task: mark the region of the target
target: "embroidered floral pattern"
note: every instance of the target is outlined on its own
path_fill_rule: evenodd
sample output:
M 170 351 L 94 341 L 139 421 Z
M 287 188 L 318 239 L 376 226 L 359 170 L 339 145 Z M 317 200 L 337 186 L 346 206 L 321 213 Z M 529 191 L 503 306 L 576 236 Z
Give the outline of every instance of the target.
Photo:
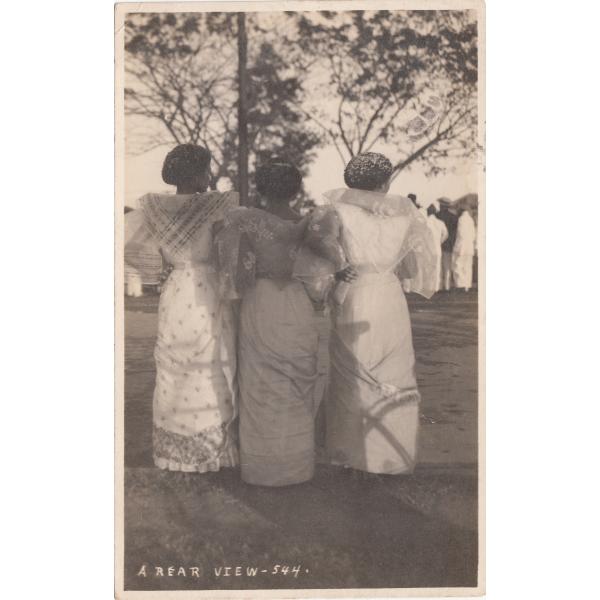
M 183 465 L 195 465 L 199 466 L 204 463 L 218 459 L 226 447 L 228 441 L 227 424 L 223 424 L 210 427 L 194 435 L 190 436 L 179 434 L 154 425 L 153 430 L 153 437 L 154 457 Z
M 253 233 L 258 240 L 272 240 L 274 237 L 274 233 L 268 227 L 265 221 L 266 220 L 250 219 L 244 222 L 240 223 L 239 228 L 240 232 L 245 233 Z
M 347 266 L 345 254 L 340 241 L 340 232 L 341 224 L 335 210 L 330 207 L 320 207 L 313 212 L 305 240 L 309 247 L 313 249 L 318 255 L 333 263 L 334 269 L 339 270 Z
M 243 265 L 245 269 L 249 271 L 253 269 L 255 266 L 256 262 L 256 258 L 255 254 L 249 251 L 247 251 L 242 260 Z
M 219 274 L 219 293 L 224 298 L 239 298 L 247 290 L 255 285 L 256 278 L 283 279 L 291 278 L 297 249 L 305 232 L 307 221 L 294 222 L 284 220 L 263 210 L 254 208 L 241 208 L 228 213 L 224 226 L 215 236 L 215 256 Z

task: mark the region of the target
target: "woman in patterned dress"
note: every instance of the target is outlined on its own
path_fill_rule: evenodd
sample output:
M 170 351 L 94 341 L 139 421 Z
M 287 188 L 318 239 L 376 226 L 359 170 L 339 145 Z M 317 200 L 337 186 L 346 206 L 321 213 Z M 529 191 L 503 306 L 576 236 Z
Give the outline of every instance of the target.
M 210 152 L 204 148 L 191 144 L 183 144 L 168 153 L 162 169 L 163 181 L 177 188 L 175 194 L 148 194 L 139 200 L 139 209 L 126 215 L 125 263 L 140 273 L 144 284 L 159 284 L 164 261 L 173 268 L 162 288 L 159 305 L 157 341 L 154 354 L 156 363 L 156 382 L 153 400 L 153 455 L 156 466 L 163 469 L 192 472 L 214 471 L 238 464 L 236 438 L 232 426 L 236 413 L 233 391 L 235 371 L 235 335 L 230 305 L 219 297 L 217 276 L 211 258 L 213 225 L 239 203 L 236 192 L 206 192 L 210 179 Z
M 476 229 L 474 221 L 469 208 L 463 207 L 460 212 L 460 216 L 458 220 L 456 238 L 453 249 L 452 263 L 454 281 L 456 287 L 468 292 L 472 286 L 473 282 L 473 260 L 475 252 L 476 242 Z

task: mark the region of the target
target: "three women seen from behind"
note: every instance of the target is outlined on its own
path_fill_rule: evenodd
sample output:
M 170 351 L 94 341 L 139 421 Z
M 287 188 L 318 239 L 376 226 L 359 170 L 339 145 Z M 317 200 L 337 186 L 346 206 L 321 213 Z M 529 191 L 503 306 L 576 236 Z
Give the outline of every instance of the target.
M 173 268 L 160 298 L 156 359 L 157 375 L 154 396 L 154 462 L 162 468 L 200 472 L 237 464 L 236 416 L 239 408 L 239 447 L 242 480 L 255 485 L 280 486 L 311 480 L 315 463 L 315 418 L 320 400 L 317 396 L 319 328 L 314 309 L 329 303 L 332 307 L 331 365 L 326 406 L 326 454 L 330 463 L 373 473 L 404 473 L 412 470 L 416 457 L 419 403 L 408 309 L 396 272 L 401 264 L 420 271 L 417 291 L 428 297 L 436 290 L 436 256 L 425 219 L 407 198 L 387 194 L 392 166 L 383 155 L 369 153 L 352 158 L 345 171 L 346 188 L 325 193 L 326 204 L 304 219 L 289 206 L 301 189 L 302 174 L 289 163 L 273 161 L 256 169 L 256 186 L 264 208 L 236 208 L 236 193 L 207 192 L 210 156 L 203 148 L 184 144 L 168 154 L 163 170 L 164 180 L 177 186 L 176 195 L 149 194 L 140 200 L 140 209 L 127 216 L 125 261 L 141 273 L 145 283 L 157 283 L 165 260 Z M 238 320 L 233 320 L 232 301 L 241 300 Z

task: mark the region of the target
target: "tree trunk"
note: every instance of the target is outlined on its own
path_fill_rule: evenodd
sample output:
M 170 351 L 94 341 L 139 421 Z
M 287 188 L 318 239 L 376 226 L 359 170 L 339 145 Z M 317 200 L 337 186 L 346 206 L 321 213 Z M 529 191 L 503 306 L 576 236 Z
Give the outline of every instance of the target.
M 238 84 L 239 88 L 238 109 L 238 136 L 239 140 L 238 149 L 238 189 L 240 196 L 240 205 L 249 205 L 248 190 L 248 141 L 247 118 L 247 37 L 245 23 L 245 13 L 241 12 L 237 14 L 238 34 Z

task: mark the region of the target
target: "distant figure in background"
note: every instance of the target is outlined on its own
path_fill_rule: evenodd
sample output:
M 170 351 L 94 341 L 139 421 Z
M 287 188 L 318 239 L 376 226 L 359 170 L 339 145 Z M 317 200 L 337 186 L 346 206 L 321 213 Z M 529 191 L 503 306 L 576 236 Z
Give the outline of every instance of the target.
M 139 297 L 143 296 L 142 279 L 140 272 L 126 264 L 125 267 L 125 292 L 127 296 L 134 297 Z
M 451 209 L 449 203 L 445 202 L 441 206 L 440 210 L 437 214 L 437 218 L 445 224 L 447 232 L 447 237 L 441 246 L 442 251 L 441 262 L 441 289 L 447 291 L 451 290 L 452 284 L 452 263 L 453 251 L 456 237 L 458 222 L 458 217 Z
M 436 215 L 439 211 L 438 207 L 433 202 L 427 209 L 427 224 L 433 236 L 435 244 L 437 262 L 436 271 L 436 280 L 437 284 L 436 291 L 439 291 L 442 280 L 441 270 L 442 250 L 442 245 L 448 237 L 448 231 L 444 222 L 438 219 Z
M 143 295 L 142 280 L 141 274 L 138 270 L 127 264 L 125 264 L 125 295 L 132 297 L 139 297 Z M 124 206 L 124 214 L 126 215 L 135 210 L 128 206 Z
M 402 278 L 401 283 L 404 293 L 411 293 L 414 287 L 414 282 L 409 278 Z M 407 197 L 417 209 L 423 214 L 425 214 L 420 206 L 417 201 L 417 196 L 413 193 L 408 193 Z
M 461 288 L 467 293 L 472 286 L 473 270 L 473 259 L 475 251 L 476 235 L 476 231 L 475 224 L 469 209 L 463 208 L 459 218 L 456 237 L 453 252 L 453 274 L 456 287 Z

